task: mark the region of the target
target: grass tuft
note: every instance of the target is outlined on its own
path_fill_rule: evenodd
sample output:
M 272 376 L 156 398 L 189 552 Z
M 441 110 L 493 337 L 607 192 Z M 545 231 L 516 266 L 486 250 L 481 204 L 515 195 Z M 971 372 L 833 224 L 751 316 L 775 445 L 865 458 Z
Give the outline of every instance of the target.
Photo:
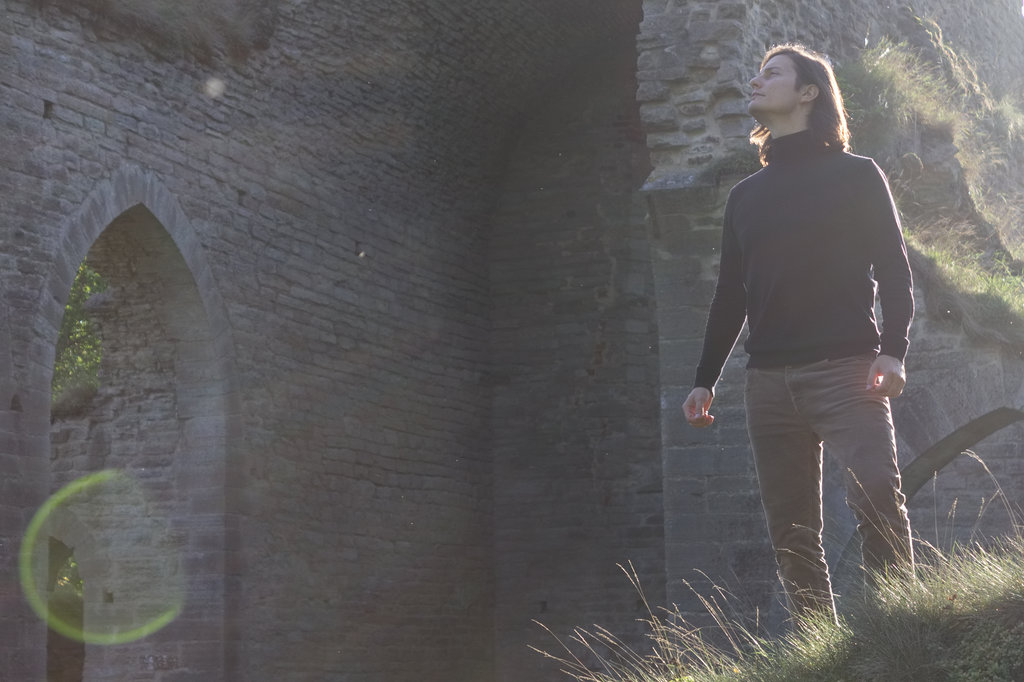
M 941 68 L 923 57 L 906 43 L 885 39 L 877 46 L 863 51 L 858 60 L 837 71 L 837 78 L 843 93 L 854 141 L 860 152 L 875 156 L 883 156 L 904 137 L 923 127 L 944 131 L 955 139 L 961 134 L 964 121 L 957 99 L 948 96 L 948 89 Z
M 725 592 L 718 590 L 702 600 L 716 624 L 708 629 L 689 625 L 676 610 L 645 618 L 650 634 L 650 651 L 633 652 L 605 629 L 575 630 L 569 642 L 559 642 L 562 653 L 539 652 L 559 663 L 566 674 L 580 682 L 861 682 L 866 679 L 875 682 L 1012 682 L 1024 679 L 1024 649 L 1019 645 L 1024 634 L 1024 542 L 1019 531 L 1013 539 L 969 547 L 955 546 L 944 553 L 930 546 L 927 559 L 918 565 L 914 575 L 880 576 L 862 595 L 846 597 L 845 611 L 838 624 L 826 617 L 811 621 L 780 639 L 770 640 L 726 615 Z M 625 571 L 638 590 L 638 581 L 631 568 Z
M 929 313 L 935 317 L 960 321 L 968 335 L 978 338 L 993 340 L 1011 347 L 1024 349 L 1024 281 L 1020 262 L 1012 260 L 1005 252 L 973 251 L 951 239 L 929 239 L 921 236 L 919 229 L 910 228 L 906 234 L 912 264 L 919 280 L 926 284 L 926 300 Z M 956 228 L 949 228 L 949 235 L 957 234 Z
M 840 69 L 837 74 L 844 92 L 857 151 L 874 156 L 888 169 L 894 195 L 905 219 L 908 245 L 913 251 L 914 264 L 931 288 L 928 310 L 933 316 L 962 320 L 970 334 L 1024 350 L 1024 269 L 1015 252 L 1024 249 L 1018 233 L 1024 218 L 1024 114 L 1015 94 L 994 98 L 978 76 L 970 59 L 947 44 L 937 23 L 917 18 L 920 31 L 914 43 L 886 41 L 862 52 L 859 60 Z

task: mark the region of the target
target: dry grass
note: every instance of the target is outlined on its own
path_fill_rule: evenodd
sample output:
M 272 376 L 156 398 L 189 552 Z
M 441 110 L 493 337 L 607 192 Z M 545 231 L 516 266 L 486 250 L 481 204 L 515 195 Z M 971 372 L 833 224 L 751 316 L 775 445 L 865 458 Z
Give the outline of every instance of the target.
M 968 334 L 976 338 L 992 340 L 1016 348 L 1024 349 L 1024 281 L 1020 264 L 999 253 L 969 252 L 951 241 L 930 242 L 920 237 L 911 229 L 906 236 L 916 279 L 925 286 L 927 309 L 932 316 L 958 320 Z
M 941 68 L 923 58 L 906 44 L 883 40 L 880 44 L 863 52 L 860 59 L 837 72 L 849 116 L 854 142 L 860 152 L 875 156 L 882 155 L 897 144 L 896 138 L 914 134 L 917 128 L 925 126 L 946 131 L 955 139 L 961 134 L 963 118 L 957 97 L 950 97 Z
M 994 547 L 956 547 L 944 553 L 932 547 L 914 575 L 879 579 L 877 587 L 847 601 L 846 612 L 837 625 L 828 618 L 813 621 L 779 640 L 767 640 L 726 615 L 728 597 L 720 590 L 702 600 L 716 623 L 711 629 L 691 626 L 675 612 L 649 616 L 650 649 L 641 653 L 630 649 L 605 629 L 577 630 L 568 642 L 559 642 L 560 653 L 539 652 L 556 661 L 564 672 L 579 682 L 864 682 L 1014 682 L 1024 679 L 1024 650 L 1018 645 L 1024 633 L 1024 544 L 1019 536 Z

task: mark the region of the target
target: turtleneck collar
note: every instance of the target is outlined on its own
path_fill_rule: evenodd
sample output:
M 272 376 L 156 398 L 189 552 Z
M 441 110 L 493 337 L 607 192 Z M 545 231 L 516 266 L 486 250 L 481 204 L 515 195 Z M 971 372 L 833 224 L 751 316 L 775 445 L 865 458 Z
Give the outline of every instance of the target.
M 769 164 L 782 163 L 795 163 L 828 152 L 829 148 L 815 139 L 808 128 L 798 132 L 772 139 L 768 157 Z

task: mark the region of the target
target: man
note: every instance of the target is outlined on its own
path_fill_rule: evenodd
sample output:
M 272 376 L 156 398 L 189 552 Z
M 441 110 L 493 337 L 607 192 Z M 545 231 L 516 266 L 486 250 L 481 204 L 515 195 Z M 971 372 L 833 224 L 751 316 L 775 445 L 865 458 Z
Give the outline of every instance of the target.
M 843 470 L 848 503 L 858 517 L 865 567 L 876 571 L 913 566 L 910 529 L 900 482 L 889 399 L 901 395 L 906 379 L 903 365 L 913 310 L 911 274 L 896 210 L 884 175 L 871 159 L 849 154 L 849 134 L 841 95 L 827 58 L 800 45 L 782 45 L 769 51 L 752 81 L 748 110 L 757 122 L 750 139 L 759 149 L 763 168 L 733 187 L 726 204 L 719 278 L 709 314 L 703 350 L 692 389 L 683 406 L 685 417 L 694 427 L 707 427 L 715 418 L 708 413 L 721 372 L 746 320 L 749 330 L 745 398 L 747 425 L 769 532 L 792 613 L 798 618 L 823 610 L 835 619 L 835 605 L 822 544 L 822 442 Z M 876 287 L 884 323 L 880 333 L 874 314 Z

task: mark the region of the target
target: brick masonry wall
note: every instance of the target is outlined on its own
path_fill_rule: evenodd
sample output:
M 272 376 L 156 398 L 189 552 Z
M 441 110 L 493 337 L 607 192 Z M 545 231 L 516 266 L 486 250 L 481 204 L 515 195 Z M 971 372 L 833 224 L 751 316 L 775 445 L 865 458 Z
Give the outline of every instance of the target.
M 494 407 L 491 430 L 495 461 L 497 653 L 498 680 L 556 680 L 564 677 L 556 665 L 527 650 L 527 644 L 557 654 L 559 644 L 532 621 L 539 621 L 566 642 L 576 627 L 607 626 L 634 646 L 645 646 L 637 619 L 644 617 L 637 593 L 617 565 L 633 565 L 652 604 L 664 603 L 663 518 L 656 389 L 657 355 L 654 291 L 644 212 L 634 192 L 650 169 L 636 114 L 633 43 L 629 36 L 583 58 L 527 119 L 506 173 L 489 246 L 493 308 Z
M 493 477 L 490 439 L 488 215 L 519 118 L 573 61 L 609 36 L 635 32 L 637 4 L 617 3 L 422 3 L 283 4 L 271 45 L 242 64 L 157 58 L 131 39 L 92 29 L 99 18 L 10 1 L 0 35 L 4 197 L 0 205 L 4 289 L 10 309 L 11 402 L 23 411 L 11 420 L 20 478 L 2 534 L 15 546 L 27 517 L 49 492 L 49 377 L 60 310 L 78 263 L 109 221 L 132 206 L 120 199 L 138 196 L 180 248 L 211 326 L 210 343 L 227 388 L 224 510 L 225 676 L 245 680 L 482 680 L 493 676 Z M 155 648 L 106 653 L 106 673 L 133 679 L 210 679 L 206 672 Z M 39 623 L 6 619 L 4 674 L 33 680 L 41 666 Z M 172 197 L 179 215 L 155 210 L 153 195 Z M 6 548 L 4 585 L 14 584 L 11 549 Z M 204 550 L 190 539 L 187 552 Z
M 18 553 L 22 534 L 30 519 L 34 506 L 44 494 L 49 462 L 41 456 L 31 459 L 24 455 L 31 445 L 25 437 L 23 403 L 14 381 L 14 347 L 10 340 L 10 322 L 12 317 L 8 309 L 8 293 L 5 280 L 0 279 L 0 472 L 0 609 L 4 615 L 0 622 L 0 638 L 9 644 L 0 651 L 0 671 L 16 679 L 31 679 L 45 668 L 45 649 L 38 644 L 46 640 L 46 627 L 31 611 L 23 599 L 18 579 Z M 0 258 L 9 263 L 9 258 L 0 253 Z
M 128 37 L 93 28 L 102 19 L 52 5 L 9 0 L 0 29 L 0 183 L 0 314 L 0 434 L 5 442 L 0 534 L 1 676 L 36 680 L 44 664 L 43 631 L 14 588 L 16 546 L 30 515 L 64 474 L 50 472 L 49 383 L 57 325 L 76 267 L 109 223 L 141 201 L 171 238 L 195 284 L 195 296 L 164 311 L 167 330 L 190 328 L 200 304 L 208 326 L 191 349 L 214 378 L 216 399 L 192 392 L 187 369 L 173 371 L 176 409 L 203 407 L 187 416 L 214 456 L 190 460 L 171 489 L 176 505 L 206 481 L 207 494 L 183 521 L 186 561 L 214 555 L 204 595 L 224 594 L 223 642 L 205 657 L 141 646 L 91 654 L 108 675 L 140 680 L 205 679 L 219 665 L 237 680 L 479 680 L 554 671 L 524 645 L 539 641 L 534 616 L 560 630 L 597 621 L 636 639 L 637 600 L 613 563 L 634 559 L 654 604 L 686 596 L 678 580 L 694 565 L 721 569 L 749 587 L 751 603 L 777 614 L 735 396 L 720 400 L 721 429 L 698 438 L 680 428 L 678 409 L 714 274 L 715 228 L 724 194 L 694 181 L 709 162 L 744 143 L 746 121 L 736 105 L 762 25 L 846 44 L 889 17 L 869 2 L 844 12 L 820 3 L 644 3 L 635 87 L 650 154 L 638 137 L 629 57 L 641 2 L 587 0 L 459 3 L 355 2 L 343 4 L 281 3 L 269 47 L 240 63 L 159 58 Z M 966 376 L 1000 377 L 977 391 L 976 413 L 1005 404 L 1016 376 L 1012 358 L 964 340 L 953 331 L 940 337 Z M 912 404 L 923 433 L 960 415 L 924 385 Z M 993 456 L 1009 461 L 1016 455 L 1010 434 L 993 435 Z M 956 384 L 945 363 L 925 368 L 943 393 Z M 648 172 L 648 162 L 650 200 L 651 225 L 633 191 Z M 1005 29 L 1005 5 L 976 19 Z M 192 531 L 211 519 L 224 538 Z M 735 359 L 725 383 L 735 387 L 741 371 Z M 923 438 L 906 432 L 908 452 Z
M 173 625 L 142 641 L 114 647 L 92 646 L 86 652 L 86 675 L 90 680 L 122 679 L 126 660 L 145 670 L 157 658 L 163 670 L 184 670 L 213 679 L 224 677 L 224 511 L 225 499 L 222 383 L 213 363 L 209 323 L 196 290 L 195 282 L 171 237 L 149 211 L 137 206 L 115 219 L 89 250 L 88 261 L 105 279 L 109 288 L 89 305 L 104 347 L 98 394 L 78 407 L 77 415 L 55 416 L 50 440 L 53 489 L 91 472 L 110 469 L 126 473 L 130 482 L 99 486 L 90 499 L 77 501 L 65 511 L 78 517 L 69 527 L 58 522 L 48 532 L 73 549 L 85 587 L 85 626 L 102 634 L 115 622 L 122 630 L 142 626 L 169 609 L 182 608 Z M 126 486 L 133 495 L 122 500 Z
M 714 427 L 700 431 L 687 426 L 681 415 L 681 404 L 692 387 L 693 373 L 702 345 L 707 308 L 715 287 L 723 205 L 733 178 L 725 178 L 719 186 L 691 187 L 681 191 L 649 193 L 659 326 L 662 452 L 664 476 L 667 603 L 678 606 L 682 615 L 694 622 L 707 622 L 708 615 L 685 580 L 698 592 L 707 593 L 712 583 L 727 587 L 736 597 L 740 613 L 759 613 L 763 624 L 779 623 L 785 615 L 777 594 L 774 561 L 765 532 L 753 463 L 748 448 L 742 399 L 744 354 L 736 351 L 727 363 L 716 391 Z

